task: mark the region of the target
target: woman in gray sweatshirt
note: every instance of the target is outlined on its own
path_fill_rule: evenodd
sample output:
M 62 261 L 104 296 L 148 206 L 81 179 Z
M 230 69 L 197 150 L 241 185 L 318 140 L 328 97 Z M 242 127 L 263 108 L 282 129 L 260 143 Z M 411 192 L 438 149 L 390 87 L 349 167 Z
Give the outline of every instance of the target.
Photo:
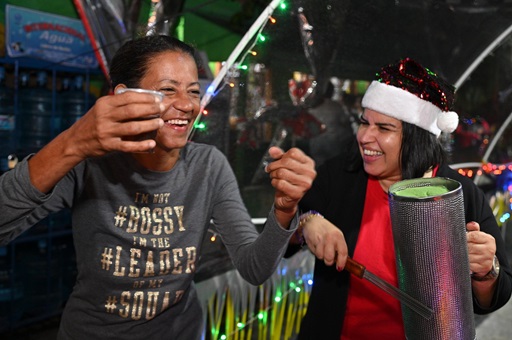
M 201 250 L 201 245 L 211 221 L 216 225 L 236 268 L 246 280 L 255 285 L 264 282 L 275 270 L 297 225 L 298 202 L 309 188 L 316 174 L 313 161 L 297 148 L 285 152 L 275 147 L 268 151 L 275 161 L 268 165 L 266 170 L 275 189 L 275 199 L 262 234 L 258 234 L 242 201 L 234 174 L 225 156 L 213 146 L 189 142 L 188 135 L 200 110 L 200 89 L 194 49 L 182 42 L 169 36 L 149 36 L 130 41 L 121 47 L 111 62 L 110 75 L 112 88 L 117 94 L 126 88 L 138 88 L 160 92 L 155 94 L 130 91 L 100 98 L 89 112 L 38 152 L 19 163 L 15 168 L 0 177 L 0 211 L 0 242 L 5 245 L 50 213 L 69 207 L 72 212 L 72 226 L 77 260 L 78 274 L 74 288 L 63 312 L 58 339 L 199 339 L 202 332 L 201 307 L 193 287 L 193 280 Z

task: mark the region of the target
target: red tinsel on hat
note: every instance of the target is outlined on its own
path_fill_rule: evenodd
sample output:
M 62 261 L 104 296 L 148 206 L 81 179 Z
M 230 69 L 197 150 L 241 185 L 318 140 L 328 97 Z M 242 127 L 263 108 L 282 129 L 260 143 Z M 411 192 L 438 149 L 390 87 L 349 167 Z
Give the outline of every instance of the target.
M 410 58 L 404 58 L 397 63 L 384 66 L 377 75 L 377 80 L 371 84 L 363 98 L 363 106 L 418 126 L 438 136 L 442 132 L 453 132 L 458 124 L 458 115 L 450 110 L 453 105 L 455 96 L 455 88 L 431 71 Z

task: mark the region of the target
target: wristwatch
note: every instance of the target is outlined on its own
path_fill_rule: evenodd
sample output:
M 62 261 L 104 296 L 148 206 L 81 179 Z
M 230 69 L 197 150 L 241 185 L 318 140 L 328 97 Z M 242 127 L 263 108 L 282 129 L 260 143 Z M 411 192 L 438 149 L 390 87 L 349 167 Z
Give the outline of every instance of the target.
M 491 269 L 486 275 L 480 276 L 473 274 L 471 276 L 472 279 L 476 281 L 485 281 L 493 279 L 498 277 L 500 269 L 500 264 L 496 255 L 495 255 L 493 260 L 493 264 Z

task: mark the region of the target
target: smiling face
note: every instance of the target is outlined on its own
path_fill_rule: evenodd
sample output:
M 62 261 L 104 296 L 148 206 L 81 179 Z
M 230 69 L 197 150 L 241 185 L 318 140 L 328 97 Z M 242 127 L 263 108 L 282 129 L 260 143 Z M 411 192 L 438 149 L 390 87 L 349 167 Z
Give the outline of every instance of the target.
M 199 113 L 200 105 L 200 85 L 198 81 L 198 73 L 196 63 L 190 55 L 180 52 L 170 51 L 157 54 L 147 66 L 147 71 L 140 81 L 140 87 L 145 89 L 156 90 L 166 94 L 163 103 L 166 108 L 161 117 L 164 121 L 164 126 L 158 130 L 156 140 L 157 144 L 157 148 L 167 151 L 184 147 L 187 142 L 188 135 L 193 126 L 195 120 Z
M 361 123 L 357 133 L 357 138 L 361 155 L 362 155 L 365 170 L 368 174 L 377 178 L 385 190 L 394 182 L 401 180 L 400 153 L 402 142 L 402 122 L 399 120 L 369 109 L 365 109 L 361 117 Z

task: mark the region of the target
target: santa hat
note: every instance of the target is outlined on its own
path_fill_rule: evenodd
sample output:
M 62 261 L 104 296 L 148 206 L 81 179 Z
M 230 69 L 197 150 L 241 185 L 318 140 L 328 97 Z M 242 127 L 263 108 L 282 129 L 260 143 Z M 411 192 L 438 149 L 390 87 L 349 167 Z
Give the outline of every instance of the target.
M 454 100 L 454 87 L 445 82 L 434 73 L 409 58 L 405 58 L 397 63 L 383 67 L 378 76 L 378 80 L 373 81 L 368 88 L 362 100 L 362 106 L 417 126 L 426 130 L 438 136 L 443 132 L 450 133 L 456 130 L 459 121 L 457 113 L 450 110 Z

